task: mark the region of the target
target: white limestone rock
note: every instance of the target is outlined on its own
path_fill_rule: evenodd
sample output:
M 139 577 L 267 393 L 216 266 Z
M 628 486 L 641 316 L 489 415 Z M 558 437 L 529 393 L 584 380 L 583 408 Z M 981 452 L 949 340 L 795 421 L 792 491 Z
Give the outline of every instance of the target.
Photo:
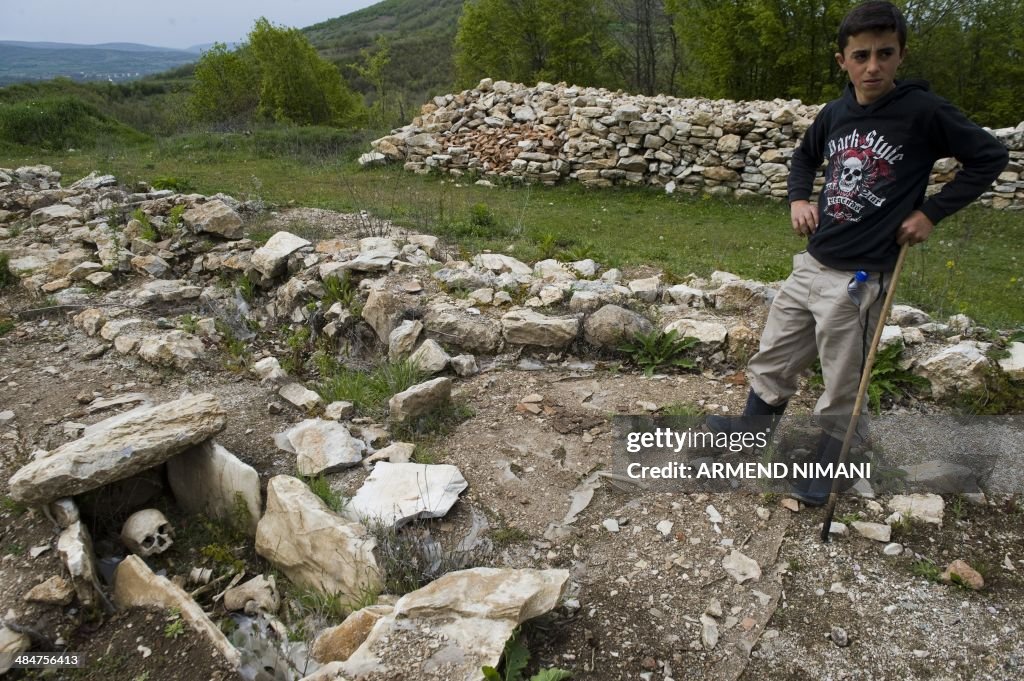
M 402 597 L 391 612 L 376 623 L 367 638 L 346 661 L 331 663 L 316 673 L 322 679 L 343 677 L 360 678 L 369 675 L 385 678 L 450 679 L 478 679 L 482 666 L 497 666 L 507 639 L 519 624 L 549 611 L 559 604 L 570 575 L 567 570 L 546 570 L 476 568 L 446 574 L 424 587 Z
M 185 369 L 205 357 L 205 347 L 198 337 L 180 330 L 170 330 L 158 335 L 144 338 L 138 346 L 138 355 L 147 362 L 154 365 L 181 369 Z
M 155 575 L 141 558 L 131 555 L 119 564 L 115 573 L 114 602 L 119 608 L 157 608 L 165 610 L 175 608 L 185 622 L 202 637 L 206 638 L 231 666 L 238 668 L 241 664 L 241 655 L 195 601 L 183 589 L 164 577 Z
M 268 481 L 266 511 L 257 528 L 256 551 L 285 574 L 288 579 L 301 586 L 314 589 L 325 595 L 337 594 L 354 602 L 367 593 L 381 588 L 381 578 L 373 551 L 377 543 L 361 524 L 348 521 L 333 513 L 300 479 L 280 474 Z
M 311 245 L 309 241 L 286 231 L 278 231 L 262 246 L 253 253 L 251 259 L 251 265 L 265 277 L 272 278 L 283 274 L 290 255 L 300 249 Z
M 437 410 L 449 403 L 451 394 L 451 379 L 442 377 L 413 386 L 406 390 L 393 396 L 389 401 L 390 418 L 399 423 L 409 421 Z
M 367 525 L 374 522 L 396 528 L 418 518 L 443 518 L 469 485 L 456 466 L 449 465 L 431 465 L 411 463 L 394 463 L 380 461 L 344 510 L 345 517 Z
M 578 334 L 580 324 L 578 318 L 549 317 L 530 310 L 520 310 L 507 313 L 501 318 L 502 334 L 507 342 L 515 344 L 557 348 L 564 347 L 573 341 Z
M 285 451 L 296 454 L 296 466 L 299 473 L 304 476 L 314 476 L 335 471 L 358 464 L 362 459 L 366 446 L 364 442 L 352 436 L 347 427 L 337 422 L 317 418 L 305 420 L 283 433 L 276 434 L 274 439 L 276 446 Z
M 427 339 L 409 356 L 409 361 L 427 375 L 432 375 L 445 370 L 450 362 L 450 357 L 438 343 L 432 339 Z
M 306 411 L 311 411 L 322 404 L 322 400 L 319 395 L 315 392 L 306 388 L 300 384 L 295 382 L 284 385 L 278 391 L 279 396 L 286 400 L 293 405 Z
M 955 345 L 947 347 L 921 361 L 913 371 L 930 380 L 933 398 L 940 399 L 951 393 L 976 391 L 983 388 L 985 374 L 991 362 L 985 354 L 989 344 L 983 344 L 973 341 L 963 341 Z
M 244 463 L 225 448 L 210 439 L 167 460 L 167 477 L 177 505 L 190 514 L 203 516 L 236 525 L 236 529 L 246 531 L 253 537 L 262 511 L 259 476 L 254 468 Z
M 699 344 L 709 349 L 720 348 L 727 340 L 728 330 L 725 325 L 715 322 L 693 319 L 682 319 L 671 323 L 665 327 L 664 332 L 676 331 L 679 338 L 693 337 L 697 339 Z
M 194 207 L 185 212 L 182 217 L 185 224 L 195 233 L 213 233 L 229 239 L 238 239 L 242 237 L 243 226 L 242 221 L 238 214 L 222 200 L 216 199 Z

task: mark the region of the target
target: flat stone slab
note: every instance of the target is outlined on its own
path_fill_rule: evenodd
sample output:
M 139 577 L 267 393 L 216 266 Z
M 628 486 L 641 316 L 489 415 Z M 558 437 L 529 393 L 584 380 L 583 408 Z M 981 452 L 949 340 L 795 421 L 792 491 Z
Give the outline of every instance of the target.
M 411 463 L 392 463 L 380 460 L 345 509 L 345 516 L 364 523 L 376 521 L 389 526 L 398 527 L 416 518 L 439 518 L 444 516 L 456 502 L 459 496 L 469 485 L 457 467 L 450 465 L 430 465 Z
M 237 669 L 241 664 L 241 655 L 237 649 L 232 646 L 218 626 L 214 624 L 197 603 L 181 588 L 166 578 L 155 574 L 139 556 L 130 556 L 120 563 L 115 573 L 114 602 L 121 608 L 143 607 L 176 608 L 185 622 L 201 636 L 205 637 L 222 656 Z
M 10 494 L 16 500 L 26 504 L 41 504 L 86 492 L 114 481 L 129 477 L 163 463 L 173 456 L 211 437 L 222 430 L 226 423 L 226 414 L 216 397 L 211 394 L 200 394 L 153 406 L 140 407 L 92 425 L 85 430 L 82 438 L 66 444 L 21 468 L 10 480 Z
M 331 663 L 309 678 L 321 679 L 356 678 L 387 679 L 479 679 L 482 666 L 496 666 L 508 639 L 519 624 L 549 611 L 558 605 L 568 583 L 569 571 L 550 570 L 475 568 L 446 574 L 421 589 L 405 595 L 397 602 L 393 611 L 377 621 L 367 637 L 346 662 Z

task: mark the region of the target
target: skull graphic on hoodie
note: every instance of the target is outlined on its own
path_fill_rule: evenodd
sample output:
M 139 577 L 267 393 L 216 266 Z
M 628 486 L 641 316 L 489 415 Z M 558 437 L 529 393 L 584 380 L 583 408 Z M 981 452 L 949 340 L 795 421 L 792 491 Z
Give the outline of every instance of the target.
M 857 138 L 856 145 L 831 154 L 824 190 L 826 194 L 826 210 L 836 222 L 858 222 L 862 217 L 862 213 L 869 203 L 877 207 L 886 201 L 873 191 L 880 181 L 890 178 L 892 174 L 892 167 L 889 161 L 879 155 L 871 142 L 871 134 Z

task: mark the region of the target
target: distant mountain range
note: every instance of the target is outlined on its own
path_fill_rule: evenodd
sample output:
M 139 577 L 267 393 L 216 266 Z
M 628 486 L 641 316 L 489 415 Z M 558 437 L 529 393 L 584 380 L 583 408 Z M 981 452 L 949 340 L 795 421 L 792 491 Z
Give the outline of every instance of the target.
M 349 65 L 358 60 L 362 49 L 374 49 L 377 36 L 384 35 L 390 43 L 391 58 L 386 77 L 402 99 L 408 102 L 423 102 L 427 96 L 449 91 L 454 82 L 453 44 L 464 0 L 383 0 L 366 8 L 301 29 L 321 55 L 337 64 L 358 90 L 369 91 L 371 85 L 360 81 Z M 211 47 L 212 43 L 192 46 L 184 50 L 131 43 L 108 43 L 93 45 L 46 42 L 0 41 L 0 86 L 26 81 L 45 80 L 61 76 L 80 81 L 125 81 L 163 72 L 196 61 L 201 52 Z
M 64 77 L 82 81 L 121 81 L 161 72 L 195 61 L 204 45 L 182 50 L 129 43 L 109 43 L 97 45 L 85 45 L 44 42 L 0 41 L 0 86 L 21 82 Z

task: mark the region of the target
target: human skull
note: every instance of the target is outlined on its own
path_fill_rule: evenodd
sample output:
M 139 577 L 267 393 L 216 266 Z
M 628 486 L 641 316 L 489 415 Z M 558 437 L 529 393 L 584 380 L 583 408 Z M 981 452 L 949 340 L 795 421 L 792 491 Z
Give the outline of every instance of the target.
M 862 161 L 855 157 L 847 158 L 843 163 L 839 184 L 840 190 L 844 192 L 849 193 L 856 189 L 862 178 L 864 169 Z
M 135 513 L 128 518 L 121 531 L 121 538 L 123 542 L 131 552 L 142 557 L 147 557 L 164 552 L 173 544 L 173 530 L 167 519 L 158 509 L 145 509 Z

